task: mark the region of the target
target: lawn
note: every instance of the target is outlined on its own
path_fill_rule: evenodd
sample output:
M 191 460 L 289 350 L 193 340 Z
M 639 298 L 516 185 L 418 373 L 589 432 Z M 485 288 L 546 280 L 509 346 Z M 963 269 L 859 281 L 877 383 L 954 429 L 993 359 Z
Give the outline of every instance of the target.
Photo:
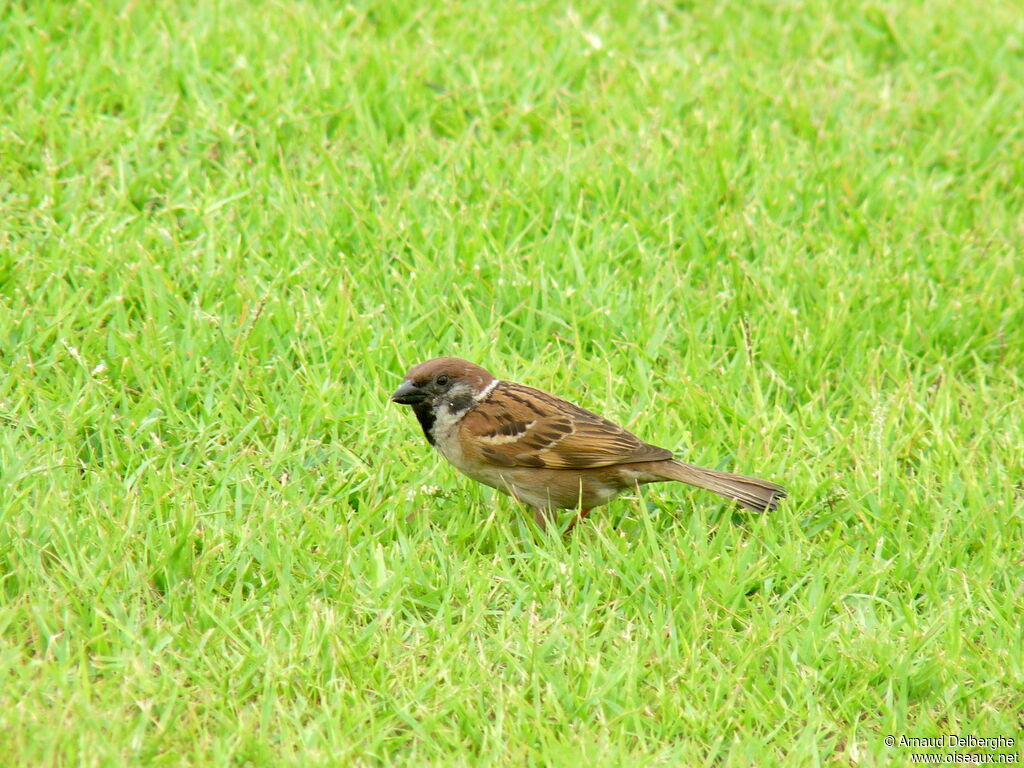
M 678 766 L 907 765 L 916 753 L 1021 757 L 1024 663 L 1024 24 L 1018 2 L 617 2 L 111 2 L 0 2 L 0 574 L 0 764 L 7 766 L 655 765 Z M 412 362 L 454 353 L 592 408 L 691 462 L 778 480 L 792 495 L 776 512 L 760 517 L 681 484 L 650 486 L 597 511 L 568 538 L 541 532 L 514 502 L 460 476 L 429 449 L 409 411 L 386 400 Z M 887 746 L 884 738 L 949 736 L 1014 738 L 1012 748 Z

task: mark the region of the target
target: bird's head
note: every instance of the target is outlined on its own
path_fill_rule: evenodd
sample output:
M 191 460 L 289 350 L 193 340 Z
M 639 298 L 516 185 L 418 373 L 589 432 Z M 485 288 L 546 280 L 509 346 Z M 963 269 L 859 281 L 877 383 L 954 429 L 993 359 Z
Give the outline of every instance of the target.
M 413 406 L 415 410 L 435 410 L 444 406 L 453 414 L 461 413 L 471 407 L 496 379 L 482 367 L 462 359 L 451 357 L 440 357 L 416 365 L 409 369 L 402 383 L 391 396 L 392 401 L 400 404 Z

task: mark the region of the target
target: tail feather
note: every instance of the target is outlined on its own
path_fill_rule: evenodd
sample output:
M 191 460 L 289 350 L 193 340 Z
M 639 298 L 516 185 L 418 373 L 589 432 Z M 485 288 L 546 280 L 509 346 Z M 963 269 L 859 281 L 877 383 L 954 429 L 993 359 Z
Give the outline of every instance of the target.
M 666 463 L 662 466 L 664 478 L 679 481 L 708 490 L 737 502 L 750 510 L 757 512 L 773 511 L 787 494 L 783 487 L 771 482 L 741 475 L 708 469 L 675 460 Z

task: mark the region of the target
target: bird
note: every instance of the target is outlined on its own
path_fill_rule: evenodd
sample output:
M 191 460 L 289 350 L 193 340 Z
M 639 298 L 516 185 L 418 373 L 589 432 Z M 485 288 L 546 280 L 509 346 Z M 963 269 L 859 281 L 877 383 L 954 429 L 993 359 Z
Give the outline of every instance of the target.
M 788 493 L 782 486 L 766 480 L 705 468 L 674 459 L 671 451 L 643 441 L 625 429 L 580 406 L 536 388 L 499 379 L 477 364 L 455 357 L 438 357 L 411 367 L 390 400 L 411 407 L 429 444 L 462 474 L 510 496 L 532 509 L 535 522 L 542 529 L 555 519 L 558 509 L 578 510 L 565 532 L 570 532 L 591 510 L 644 483 L 676 481 L 712 491 L 755 512 L 773 511 Z

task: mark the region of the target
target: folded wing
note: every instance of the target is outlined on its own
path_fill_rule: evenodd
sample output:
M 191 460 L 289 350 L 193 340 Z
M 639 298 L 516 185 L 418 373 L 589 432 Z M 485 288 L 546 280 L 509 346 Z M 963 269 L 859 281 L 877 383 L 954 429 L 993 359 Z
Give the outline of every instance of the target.
M 464 417 L 460 429 L 471 444 L 477 446 L 483 460 L 499 466 L 562 469 L 587 469 L 627 463 L 655 461 L 672 458 L 671 451 L 645 443 L 626 430 L 591 412 L 540 390 L 508 382 L 500 382 L 487 398 Z

